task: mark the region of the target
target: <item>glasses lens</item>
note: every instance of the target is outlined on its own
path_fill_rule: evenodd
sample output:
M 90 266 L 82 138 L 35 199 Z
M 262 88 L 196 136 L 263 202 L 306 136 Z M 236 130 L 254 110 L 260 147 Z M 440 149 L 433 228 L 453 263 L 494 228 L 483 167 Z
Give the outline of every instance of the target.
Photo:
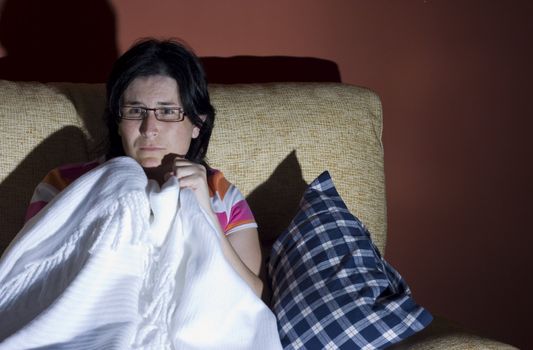
M 133 107 L 125 106 L 127 107 L 122 107 L 121 112 L 122 117 L 126 119 L 142 119 L 143 117 L 144 111 L 142 108 L 138 107 Z
M 162 107 L 164 108 L 160 108 L 156 109 L 157 119 L 164 121 L 181 121 L 183 117 L 183 112 L 181 108 L 173 107 Z

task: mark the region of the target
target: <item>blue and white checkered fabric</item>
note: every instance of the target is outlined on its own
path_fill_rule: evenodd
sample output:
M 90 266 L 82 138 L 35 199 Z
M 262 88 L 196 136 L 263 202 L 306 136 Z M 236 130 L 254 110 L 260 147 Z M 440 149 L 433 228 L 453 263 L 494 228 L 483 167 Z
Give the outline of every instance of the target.
M 268 268 L 273 290 L 273 308 L 277 318 L 280 336 L 284 349 L 370 349 L 383 348 L 404 339 L 427 326 L 432 320 L 430 313 L 415 303 L 406 284 L 400 275 L 383 259 L 371 240 L 368 231 L 360 221 L 351 214 L 338 194 L 328 173 L 324 172 L 307 189 L 300 204 L 300 210 L 286 231 L 282 233 L 273 246 Z

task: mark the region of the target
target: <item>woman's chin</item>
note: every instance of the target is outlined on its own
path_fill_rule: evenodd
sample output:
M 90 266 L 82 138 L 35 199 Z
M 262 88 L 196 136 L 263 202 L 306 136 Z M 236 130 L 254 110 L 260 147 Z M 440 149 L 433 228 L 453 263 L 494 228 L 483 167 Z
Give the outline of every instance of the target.
M 144 168 L 155 168 L 161 166 L 161 160 L 160 158 L 152 157 L 145 157 L 147 158 L 137 159 L 137 160 L 140 165 Z

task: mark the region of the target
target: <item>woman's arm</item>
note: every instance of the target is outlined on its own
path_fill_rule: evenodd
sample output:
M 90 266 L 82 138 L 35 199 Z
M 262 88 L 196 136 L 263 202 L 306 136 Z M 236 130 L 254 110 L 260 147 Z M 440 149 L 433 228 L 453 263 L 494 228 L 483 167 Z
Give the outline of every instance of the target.
M 235 251 L 244 264 L 258 277 L 261 269 L 262 259 L 259 238 L 258 232 L 256 228 L 247 228 L 238 231 L 226 236 Z
M 221 246 L 225 257 L 230 264 L 241 277 L 253 290 L 260 298 L 263 288 L 263 284 L 261 280 L 258 276 L 261 265 L 261 252 L 257 230 L 254 228 L 248 228 L 237 231 L 226 236 L 215 213 L 212 208 L 207 181 L 206 170 L 204 166 L 182 159 L 176 158 L 174 162 L 174 174 L 178 179 L 181 188 L 187 188 L 192 189 L 200 205 L 209 216 L 212 222 L 214 223 L 220 238 Z
M 221 244 L 226 257 L 230 263 L 239 274 L 250 286 L 258 297 L 262 297 L 263 287 L 263 281 L 258 277 L 261 266 L 261 253 L 257 229 L 253 228 L 238 231 L 228 236 L 224 236 L 229 243 L 229 248 L 224 247 L 225 243 Z M 239 260 L 232 263 L 231 259 Z
M 263 282 L 258 276 L 260 271 L 261 263 L 261 253 L 257 229 L 253 228 L 249 228 L 237 231 L 227 236 L 223 233 L 216 215 L 212 212 L 211 220 L 215 223 L 219 236 L 223 253 L 226 259 L 234 269 L 251 288 L 258 297 L 262 297 L 263 287 Z

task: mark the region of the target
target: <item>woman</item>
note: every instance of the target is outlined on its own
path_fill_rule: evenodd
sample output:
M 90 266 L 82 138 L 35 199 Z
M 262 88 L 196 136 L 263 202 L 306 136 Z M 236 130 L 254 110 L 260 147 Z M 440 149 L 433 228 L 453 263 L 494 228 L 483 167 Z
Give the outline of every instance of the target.
M 218 229 L 225 257 L 259 297 L 264 286 L 258 276 L 260 270 L 261 258 L 257 227 L 252 214 L 241 193 L 223 178 L 222 172 L 209 168 L 205 159 L 216 112 L 210 102 L 205 75 L 198 58 L 182 44 L 172 41 L 145 40 L 135 45 L 116 61 L 107 83 L 107 103 L 106 114 L 110 145 L 107 159 L 125 155 L 133 158 L 143 167 L 148 177 L 156 180 L 161 184 L 170 176 L 177 176 L 181 188 L 191 188 L 202 208 L 207 212 Z M 98 165 L 102 161 L 96 161 L 87 164 L 68 166 L 52 170 L 38 186 L 32 199 L 26 218 L 31 218 L 59 192 L 75 179 Z
M 116 61 L 108 81 L 106 114 L 109 131 L 109 151 L 106 158 L 87 163 L 65 166 L 52 170 L 37 187 L 27 213 L 27 222 L 0 263 L 0 349 L 51 348 L 168 349 L 172 348 L 231 349 L 281 349 L 275 316 L 260 299 L 263 285 L 258 276 L 261 262 L 257 225 L 242 194 L 224 178 L 221 172 L 208 166 L 205 159 L 215 114 L 209 98 L 204 72 L 197 57 L 182 44 L 172 41 L 145 40 L 135 45 Z

